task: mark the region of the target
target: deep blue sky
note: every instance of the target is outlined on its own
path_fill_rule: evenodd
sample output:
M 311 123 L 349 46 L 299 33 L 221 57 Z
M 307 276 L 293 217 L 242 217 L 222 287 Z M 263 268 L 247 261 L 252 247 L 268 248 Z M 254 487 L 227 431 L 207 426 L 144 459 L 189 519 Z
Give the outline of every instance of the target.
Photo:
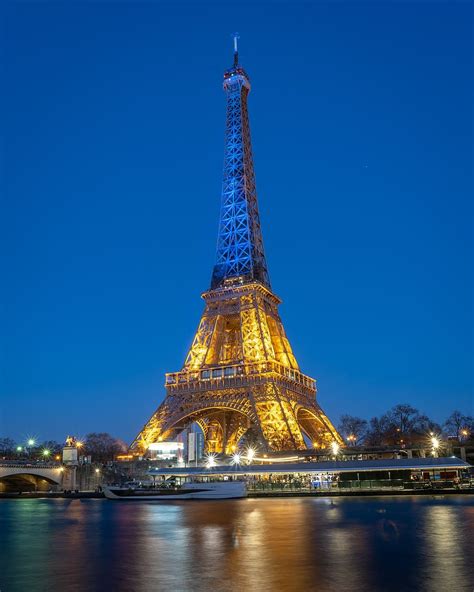
M 320 403 L 335 423 L 342 412 L 370 417 L 406 400 L 440 421 L 455 407 L 473 414 L 472 205 L 472 14 L 470 4 L 289 4 L 228 6 L 109 2 L 75 4 L 17 3 L 4 8 L 3 56 L 5 69 L 2 249 L 7 255 L 2 271 L 0 436 L 54 438 L 100 430 L 131 440 L 163 398 L 164 372 L 180 369 L 203 308 L 199 293 L 208 288 L 214 257 L 219 210 L 225 109 L 221 72 L 232 63 L 230 32 L 240 31 L 241 60 L 254 86 L 249 99 L 260 209 L 273 289 L 282 297 L 281 315 L 302 370 L 318 379 Z

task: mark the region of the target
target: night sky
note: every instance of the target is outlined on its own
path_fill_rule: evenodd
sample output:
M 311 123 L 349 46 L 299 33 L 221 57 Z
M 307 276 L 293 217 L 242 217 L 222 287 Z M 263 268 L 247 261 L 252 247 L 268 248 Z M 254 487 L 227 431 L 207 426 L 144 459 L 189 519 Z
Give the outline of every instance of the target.
M 232 64 L 232 31 L 240 31 L 240 58 L 253 83 L 249 104 L 260 209 L 272 287 L 283 300 L 280 313 L 302 371 L 318 379 L 319 403 L 336 424 L 342 412 L 371 418 L 399 402 L 409 402 L 440 422 L 455 408 L 473 415 L 472 210 L 472 11 L 470 3 L 300 4 L 245 5 L 134 3 L 17 3 L 3 5 L 0 57 L 4 62 L 2 176 L 1 253 L 1 314 L 0 436 L 64 439 L 69 432 L 81 436 L 91 431 L 107 431 L 130 442 L 164 397 L 164 372 L 180 370 L 204 306 L 199 294 L 208 288 L 214 259 L 219 211 L 225 113 L 222 72 Z

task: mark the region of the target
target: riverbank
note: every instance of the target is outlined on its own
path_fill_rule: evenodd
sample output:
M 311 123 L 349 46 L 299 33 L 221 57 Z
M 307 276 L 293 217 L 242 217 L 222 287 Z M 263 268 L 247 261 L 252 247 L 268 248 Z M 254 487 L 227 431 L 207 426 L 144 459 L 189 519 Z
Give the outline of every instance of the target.
M 412 496 L 427 496 L 431 497 L 435 496 L 456 495 L 474 495 L 474 488 L 466 489 L 435 489 L 413 490 L 381 490 L 353 491 L 336 490 L 318 491 L 249 491 L 247 497 L 250 498 L 303 498 L 349 497 Z M 100 492 L 85 491 L 74 493 L 52 492 L 50 493 L 46 492 L 0 493 L 0 500 L 5 499 L 15 499 L 19 500 L 24 499 L 105 499 L 104 493 Z
M 474 495 L 474 487 L 467 489 L 435 489 L 413 490 L 378 490 L 356 491 L 332 490 L 316 492 L 310 491 L 252 491 L 248 492 L 248 498 L 268 498 L 311 497 L 315 498 L 328 497 L 359 497 L 402 496 L 431 496 L 458 495 Z
M 86 491 L 73 493 L 55 492 L 24 492 L 20 493 L 16 492 L 4 492 L 0 493 L 0 500 L 5 499 L 55 499 L 59 498 L 64 499 L 95 499 L 106 498 L 102 492 Z

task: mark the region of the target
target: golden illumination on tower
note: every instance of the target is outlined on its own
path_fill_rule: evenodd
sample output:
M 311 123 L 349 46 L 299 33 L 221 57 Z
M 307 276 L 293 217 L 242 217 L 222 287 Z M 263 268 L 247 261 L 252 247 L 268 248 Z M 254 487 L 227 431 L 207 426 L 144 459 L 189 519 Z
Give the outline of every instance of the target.
M 250 426 L 256 429 L 269 450 L 288 450 L 305 449 L 308 443 L 323 448 L 336 441 L 342 444 L 342 439 L 317 404 L 315 381 L 300 372 L 283 328 L 277 309 L 280 300 L 267 288 L 258 283 L 232 282 L 203 294 L 206 306 L 184 365 L 181 372 L 166 374 L 167 397 L 133 443 L 132 448 L 142 453 L 155 441 L 173 437 L 186 426 L 196 422 L 204 432 L 206 452 L 231 454 Z
M 217 252 L 211 282 L 211 289 L 203 294 L 206 306 L 181 372 L 166 374 L 166 397 L 131 445 L 132 450 L 143 454 L 152 442 L 171 438 L 191 424 L 197 423 L 204 433 L 206 452 L 232 454 L 249 428 L 254 429 L 267 450 L 299 450 L 308 446 L 329 447 L 332 442 L 344 443 L 316 401 L 316 384 L 313 379 L 301 373 L 284 330 L 278 311 L 280 299 L 272 292 L 265 256 L 257 200 L 247 105 L 250 81 L 235 52 L 233 66 L 225 72 L 223 85 L 227 99 L 224 171 Z

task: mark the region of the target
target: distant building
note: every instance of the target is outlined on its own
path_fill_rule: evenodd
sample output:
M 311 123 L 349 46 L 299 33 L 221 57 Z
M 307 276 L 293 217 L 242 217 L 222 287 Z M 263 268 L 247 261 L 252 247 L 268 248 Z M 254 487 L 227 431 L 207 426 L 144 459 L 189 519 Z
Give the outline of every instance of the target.
M 183 460 L 184 447 L 184 443 L 179 441 L 166 441 L 164 442 L 160 442 L 152 443 L 149 447 L 149 455 L 151 459 L 156 460 L 177 460 L 175 461 Z

